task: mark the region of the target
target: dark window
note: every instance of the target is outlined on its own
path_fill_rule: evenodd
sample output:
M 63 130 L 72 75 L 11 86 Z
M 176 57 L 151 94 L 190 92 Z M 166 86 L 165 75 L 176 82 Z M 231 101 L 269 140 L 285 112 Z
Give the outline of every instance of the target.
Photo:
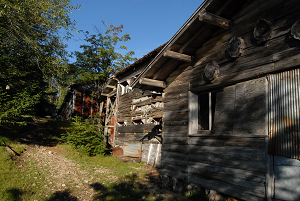
M 216 98 L 216 92 L 209 92 L 207 93 L 199 94 L 198 97 L 198 130 L 212 130 L 213 126 L 215 110 Z

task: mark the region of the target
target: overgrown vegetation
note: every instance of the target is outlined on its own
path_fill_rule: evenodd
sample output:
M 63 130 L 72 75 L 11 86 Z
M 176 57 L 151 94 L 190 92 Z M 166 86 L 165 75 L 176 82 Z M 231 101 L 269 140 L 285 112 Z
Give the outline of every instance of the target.
M 65 30 L 64 38 L 70 37 L 70 30 L 74 30 L 75 23 L 71 21 L 68 15 L 79 7 L 70 5 L 71 0 L 62 0 L 58 1 L 48 0 L 13 0 L 2 0 L 0 4 L 0 67 L 0 128 L 7 127 L 13 127 L 23 125 L 21 116 L 36 109 L 36 105 L 44 101 L 42 108 L 46 108 L 45 101 L 50 94 L 55 91 L 47 89 L 51 79 L 60 80 L 68 70 L 66 56 L 65 45 L 62 41 L 61 32 Z
M 69 129 L 67 136 L 71 135 L 71 131 L 82 132 L 75 127 L 83 128 L 90 127 L 88 130 L 96 131 L 95 125 L 91 124 L 90 120 L 83 121 L 77 116 L 71 126 L 66 122 L 49 119 L 37 119 L 33 117 L 27 117 L 27 120 L 32 119 L 25 128 L 24 133 L 31 129 L 37 131 L 33 142 L 29 145 L 16 142 L 17 138 L 5 140 L 5 143 L 11 147 L 18 155 L 12 155 L 1 142 L 0 151 L 0 200 L 10 201 L 25 200 L 39 200 L 43 201 L 66 200 L 76 200 L 78 195 L 82 192 L 78 186 L 84 186 L 85 190 L 90 187 L 95 192 L 94 197 L 90 200 L 102 200 L 106 201 L 125 200 L 143 200 L 147 201 L 162 200 L 168 200 L 171 195 L 153 194 L 153 187 L 143 182 L 143 178 L 149 176 L 148 172 L 143 163 L 126 163 L 122 162 L 116 157 L 99 155 L 91 157 L 84 151 L 75 148 L 75 146 L 66 143 L 56 144 L 62 142 L 61 137 Z M 31 157 L 26 156 L 27 151 L 33 147 L 40 147 L 36 144 L 49 146 L 58 150 L 67 158 L 62 161 L 62 167 L 66 167 L 66 159 L 72 161 L 72 164 L 76 164 L 76 169 L 69 169 L 70 173 L 80 171 L 79 175 L 85 174 L 84 178 L 75 181 L 73 177 L 67 173 L 63 175 L 55 171 L 49 167 L 51 164 L 44 159 L 40 158 L 32 158 L 35 153 L 37 157 L 43 152 L 35 152 L 40 149 L 44 149 L 45 156 L 54 157 L 46 147 L 35 148 L 31 153 Z M 183 197 L 187 197 L 192 200 L 207 201 L 207 196 L 201 192 L 195 190 L 187 194 L 182 194 Z M 71 181 L 65 184 L 64 191 L 58 190 L 58 186 L 62 190 L 60 181 L 56 181 L 57 178 Z M 153 185 L 159 185 L 157 180 L 152 178 Z M 89 180 L 88 184 L 83 180 Z M 56 160 L 56 154 L 54 154 L 55 159 L 51 160 Z M 59 183 L 54 185 L 55 181 Z
M 104 140 L 103 132 L 101 126 L 101 122 L 99 122 L 99 118 L 94 118 L 91 120 L 90 118 L 83 120 L 80 116 L 76 116 L 72 118 L 72 120 L 71 125 L 66 133 L 62 135 L 62 139 L 67 143 L 71 145 L 81 152 L 82 153 L 91 156 L 100 155 L 104 155 L 106 150 L 106 144 Z

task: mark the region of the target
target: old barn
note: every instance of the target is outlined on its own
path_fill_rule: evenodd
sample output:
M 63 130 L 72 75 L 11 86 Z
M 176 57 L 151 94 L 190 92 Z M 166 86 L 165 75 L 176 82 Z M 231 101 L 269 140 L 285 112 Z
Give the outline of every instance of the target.
M 188 183 L 192 183 L 244 200 L 262 200 L 266 199 L 289 200 L 300 200 L 299 129 L 299 102 L 300 28 L 300 2 L 296 0 L 206 0 L 192 15 L 156 56 L 129 85 L 134 89 L 145 92 L 162 92 L 162 129 L 161 174 Z M 123 143 L 128 136 L 133 136 L 134 130 L 125 131 L 131 127 L 143 130 L 146 124 L 138 124 L 138 121 L 143 121 L 144 116 L 127 116 L 133 109 L 120 103 L 119 108 L 118 124 L 128 122 L 126 126 L 118 127 L 115 144 Z M 119 100 L 132 104 L 137 97 L 125 94 Z M 136 120 L 137 125 L 130 124 Z M 139 104 L 131 106 L 138 108 Z
M 162 49 L 165 45 L 162 45 L 141 58 L 131 65 L 116 74 L 109 79 L 102 91 L 101 95 L 107 97 L 106 103 L 105 126 L 104 130 L 109 139 L 110 144 L 113 146 L 113 153 L 117 155 L 122 155 L 126 157 L 131 157 L 140 158 L 147 163 L 157 167 L 160 166 L 161 135 L 162 119 L 162 89 L 158 90 L 144 91 L 140 89 L 134 89 L 130 88 L 130 84 L 139 76 L 142 71 L 155 57 Z
M 93 87 L 85 86 L 78 84 L 74 84 L 69 87 L 69 88 L 62 104 L 59 110 L 58 109 L 58 114 L 62 120 L 71 120 L 71 118 L 75 116 L 79 116 L 85 118 L 86 118 L 90 117 L 94 115 L 98 112 L 98 108 L 96 99 L 94 98 L 94 94 L 98 94 L 97 90 Z

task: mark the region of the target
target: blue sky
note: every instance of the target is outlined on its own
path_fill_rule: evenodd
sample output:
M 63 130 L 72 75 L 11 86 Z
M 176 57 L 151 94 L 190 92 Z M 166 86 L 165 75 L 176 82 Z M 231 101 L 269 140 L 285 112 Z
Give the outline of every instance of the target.
M 105 31 L 105 28 L 102 24 L 102 20 L 115 26 L 124 25 L 123 33 L 128 33 L 132 39 L 124 44 L 129 50 L 133 50 L 135 53 L 135 57 L 139 58 L 163 44 L 167 42 L 180 28 L 203 2 L 203 0 L 72 0 L 72 5 L 81 4 L 82 7 L 70 14 L 70 18 L 77 21 L 76 28 L 79 30 L 89 31 L 90 34 L 95 34 L 93 26 L 97 26 Z M 75 38 L 64 42 L 68 45 L 67 52 L 80 51 L 79 45 L 83 44 L 83 36 L 82 34 L 75 33 Z M 70 59 L 70 63 L 76 60 Z

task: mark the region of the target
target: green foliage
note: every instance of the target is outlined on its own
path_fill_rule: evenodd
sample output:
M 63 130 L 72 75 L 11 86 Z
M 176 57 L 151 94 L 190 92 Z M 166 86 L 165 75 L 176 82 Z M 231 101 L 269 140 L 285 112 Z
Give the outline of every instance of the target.
M 67 132 L 67 133 L 62 135 L 62 139 L 66 141 L 67 143 L 72 145 L 82 153 L 91 156 L 100 155 L 104 155 L 106 150 L 106 145 L 104 141 L 104 137 L 102 132 L 99 126 L 101 125 L 98 121 L 94 119 L 94 120 L 91 124 L 91 120 L 89 118 L 84 120 L 80 117 L 78 115 L 71 119 L 73 120 L 70 127 Z
M 123 55 L 117 52 L 118 49 L 127 50 L 127 47 L 123 45 L 119 45 L 119 43 L 124 43 L 131 39 L 129 34 L 120 35 L 123 29 L 123 25 L 116 27 L 112 25 L 107 25 L 104 21 L 103 23 L 106 27 L 105 33 L 103 33 L 96 27 L 97 34 L 90 35 L 88 31 L 85 34 L 85 40 L 86 44 L 79 46 L 82 48 L 82 52 L 76 51 L 75 55 L 77 59 L 73 66 L 78 67 L 77 72 L 77 82 L 87 82 L 91 81 L 96 82 L 98 81 L 95 85 L 99 85 L 99 81 L 101 82 L 105 82 L 108 77 L 127 66 L 132 62 L 136 60 L 136 58 L 133 58 L 134 52 L 130 51 Z
M 0 75 L 0 127 L 21 124 L 19 120 L 21 115 L 27 113 L 35 104 L 39 103 L 41 99 L 46 97 L 44 91 L 50 78 L 58 79 L 66 73 L 67 68 L 65 56 L 66 56 L 65 46 L 61 39 L 61 30 L 66 30 L 65 37 L 70 37 L 70 31 L 75 28 L 73 23 L 67 15 L 78 8 L 70 5 L 70 0 L 62 0 L 58 1 L 54 0 L 2 0 L 0 3 Z

